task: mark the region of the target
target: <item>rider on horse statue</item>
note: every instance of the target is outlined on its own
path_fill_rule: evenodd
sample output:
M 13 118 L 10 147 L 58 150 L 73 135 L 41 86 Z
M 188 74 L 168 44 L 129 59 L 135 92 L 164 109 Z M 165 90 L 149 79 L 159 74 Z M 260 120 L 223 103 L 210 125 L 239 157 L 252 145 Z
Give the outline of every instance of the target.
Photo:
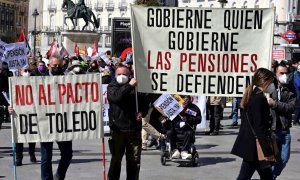
M 84 0 L 79 0 L 77 4 L 76 3 L 75 12 L 74 10 L 75 16 L 73 17 L 78 17 L 78 14 L 81 10 L 83 13 L 87 13 L 87 8 L 85 4 Z

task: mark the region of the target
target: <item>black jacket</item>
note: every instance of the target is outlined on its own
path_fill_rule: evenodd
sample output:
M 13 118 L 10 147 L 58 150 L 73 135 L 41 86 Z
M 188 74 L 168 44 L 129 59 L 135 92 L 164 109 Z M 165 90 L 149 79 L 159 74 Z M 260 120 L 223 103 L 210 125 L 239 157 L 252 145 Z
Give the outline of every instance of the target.
M 295 108 L 295 104 L 296 98 L 295 94 L 286 87 L 281 87 L 280 94 L 280 100 L 278 97 L 278 92 L 277 90 L 275 91 L 271 94 L 271 98 L 275 101 L 275 106 L 271 108 L 271 111 L 273 119 L 273 123 L 272 128 L 273 130 L 277 129 L 286 130 L 290 128 L 292 124 L 292 115 L 294 112 Z
M 172 122 L 173 128 L 180 130 L 195 130 L 197 125 L 197 124 L 201 123 L 201 112 L 199 108 L 194 104 L 193 103 L 189 103 L 185 111 L 180 113 L 180 115 L 176 116 L 173 120 Z M 185 121 L 185 126 L 181 127 L 180 126 L 180 122 L 182 122 Z M 180 116 L 184 117 L 184 121 Z
M 271 155 L 272 151 L 269 146 L 270 142 L 268 137 L 271 135 L 272 118 L 270 113 L 270 109 L 266 98 L 261 90 L 256 87 L 250 96 L 248 103 L 246 107 L 243 112 L 239 133 L 233 146 L 231 153 L 240 157 L 248 161 L 257 161 L 258 159 L 256 145 L 256 139 L 252 131 L 248 121 L 246 113 L 248 114 L 249 120 L 257 136 L 262 148 L 263 152 L 266 156 Z
M 109 103 L 110 108 L 109 109 L 109 123 L 110 129 L 114 131 L 131 132 L 140 132 L 142 128 L 142 122 L 138 122 L 136 119 L 136 101 L 135 88 L 127 83 L 123 85 L 118 84 L 115 79 L 110 82 L 107 88 L 107 96 Z M 139 94 L 138 97 L 139 111 L 143 114 L 143 118 L 146 114 L 148 109 L 148 104 L 143 94 Z

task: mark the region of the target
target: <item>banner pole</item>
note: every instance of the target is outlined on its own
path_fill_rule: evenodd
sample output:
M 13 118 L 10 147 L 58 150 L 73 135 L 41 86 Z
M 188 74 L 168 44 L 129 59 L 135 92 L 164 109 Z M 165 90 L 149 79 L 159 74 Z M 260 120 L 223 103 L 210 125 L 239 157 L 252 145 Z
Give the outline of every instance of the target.
M 102 151 L 103 165 L 103 180 L 106 180 L 106 169 L 105 171 L 106 167 L 105 163 L 106 165 L 105 160 L 105 145 L 104 136 L 102 139 Z
M 14 180 L 17 180 L 16 163 L 16 154 L 15 147 L 15 143 L 12 143 L 13 157 L 13 168 L 14 176 Z

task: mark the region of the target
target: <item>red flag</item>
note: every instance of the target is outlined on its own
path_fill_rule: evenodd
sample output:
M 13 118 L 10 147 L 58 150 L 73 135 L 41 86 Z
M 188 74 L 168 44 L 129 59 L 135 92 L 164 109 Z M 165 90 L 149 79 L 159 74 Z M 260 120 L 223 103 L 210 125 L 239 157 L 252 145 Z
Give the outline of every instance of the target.
M 23 29 L 20 33 L 20 35 L 16 41 L 17 42 L 26 42 L 26 40 L 25 35 Z
M 47 53 L 48 56 L 52 56 L 53 54 L 57 52 L 57 47 L 55 39 L 54 39 L 52 43 L 51 42 L 51 46 Z
M 96 55 L 98 52 L 98 48 L 95 40 L 93 46 L 92 56 Z
M 74 52 L 76 56 L 79 56 L 79 48 L 77 44 L 78 43 L 75 43 Z

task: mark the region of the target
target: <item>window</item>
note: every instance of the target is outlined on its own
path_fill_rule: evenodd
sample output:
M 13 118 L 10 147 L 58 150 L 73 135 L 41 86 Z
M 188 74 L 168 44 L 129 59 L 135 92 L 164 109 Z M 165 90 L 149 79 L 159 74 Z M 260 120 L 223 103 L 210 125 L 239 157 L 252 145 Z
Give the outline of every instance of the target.
M 257 8 L 259 8 L 259 0 L 256 0 L 255 3 L 254 7 Z
M 50 25 L 50 30 L 54 30 L 55 22 L 55 20 L 54 15 L 51 15 L 50 18 L 50 22 L 49 27 Z
M 242 8 L 247 8 L 247 1 L 244 1 Z
M 111 27 L 112 25 L 112 16 L 111 18 L 112 14 L 109 14 L 108 17 L 108 26 Z

